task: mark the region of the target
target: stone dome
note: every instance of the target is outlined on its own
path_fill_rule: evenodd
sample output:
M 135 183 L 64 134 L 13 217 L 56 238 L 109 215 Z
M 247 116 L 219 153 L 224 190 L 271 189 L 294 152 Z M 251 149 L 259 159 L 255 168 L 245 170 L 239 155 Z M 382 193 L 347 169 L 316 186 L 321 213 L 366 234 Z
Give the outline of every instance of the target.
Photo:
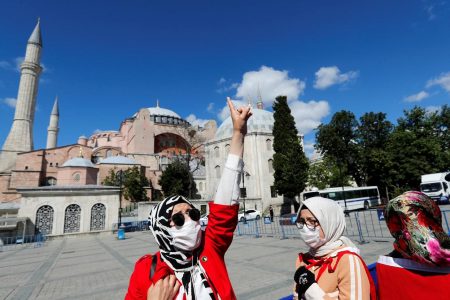
M 95 167 L 92 162 L 88 160 L 81 157 L 78 157 L 70 159 L 63 164 L 62 167 L 89 167 L 93 168 Z
M 174 111 L 156 106 L 158 107 L 151 107 L 147 108 L 151 116 L 153 115 L 173 117 L 181 119 L 181 117 L 176 113 Z
M 110 156 L 100 161 L 100 164 L 114 164 L 133 165 L 138 165 L 138 163 L 132 159 L 129 158 L 124 156 Z
M 272 134 L 274 122 L 273 113 L 266 110 L 254 108 L 252 110 L 253 114 L 248 121 L 247 126 L 248 126 L 247 131 L 248 134 L 255 133 L 261 133 Z M 232 122 L 231 117 L 227 117 L 229 118 L 225 119 L 218 129 L 215 136 L 214 140 L 220 140 L 224 139 L 231 138 L 232 134 Z

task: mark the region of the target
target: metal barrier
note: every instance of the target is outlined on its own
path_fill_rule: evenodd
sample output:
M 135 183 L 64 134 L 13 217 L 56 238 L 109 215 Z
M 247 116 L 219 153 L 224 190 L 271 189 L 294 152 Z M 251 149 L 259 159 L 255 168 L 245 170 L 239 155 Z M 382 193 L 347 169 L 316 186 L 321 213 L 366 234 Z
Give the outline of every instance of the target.
M 369 209 L 371 210 L 349 212 L 345 217 L 346 223 L 346 227 L 344 235 L 349 237 L 353 240 L 362 243 L 370 241 L 390 241 L 392 237 L 387 227 L 384 217 L 383 210 L 379 209 Z M 257 220 L 253 219 L 245 222 L 239 222 L 235 231 L 235 235 L 242 236 L 267 237 L 276 237 L 281 239 L 290 238 L 300 238 L 300 234 L 295 224 L 294 214 L 288 217 L 274 217 L 271 221 L 270 217 L 265 217 Z M 143 221 L 123 222 L 126 232 L 135 231 L 144 231 L 149 230 L 147 220 Z M 442 213 L 442 224 L 445 231 L 450 233 L 450 210 L 444 210 Z M 115 230 L 117 230 L 117 224 L 115 224 Z
M 124 222 L 120 223 L 122 224 L 114 223 L 113 225 L 114 231 L 117 231 L 118 229 L 118 225 L 119 225 L 123 224 L 125 232 L 144 231 L 150 230 L 149 229 L 149 221 L 147 220 L 143 220 L 145 221 L 140 221 Z
M 39 247 L 43 246 L 47 239 L 46 235 L 38 234 L 36 235 L 17 236 L 9 237 L 0 237 L 0 251 L 5 251 L 18 248 L 27 248 L 25 247 L 32 248 Z

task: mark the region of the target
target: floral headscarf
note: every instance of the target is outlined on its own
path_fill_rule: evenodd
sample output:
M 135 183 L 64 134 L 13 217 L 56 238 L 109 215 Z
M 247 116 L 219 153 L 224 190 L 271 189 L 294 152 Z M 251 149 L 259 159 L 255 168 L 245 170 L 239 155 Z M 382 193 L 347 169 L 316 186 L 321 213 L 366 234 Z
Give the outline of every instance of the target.
M 395 239 L 394 246 L 395 250 L 405 257 L 423 263 L 442 266 L 450 266 L 450 238 L 443 230 L 441 212 L 438 205 L 432 199 L 420 192 L 410 191 L 403 194 L 389 201 L 386 208 L 385 218 L 389 229 L 392 235 Z

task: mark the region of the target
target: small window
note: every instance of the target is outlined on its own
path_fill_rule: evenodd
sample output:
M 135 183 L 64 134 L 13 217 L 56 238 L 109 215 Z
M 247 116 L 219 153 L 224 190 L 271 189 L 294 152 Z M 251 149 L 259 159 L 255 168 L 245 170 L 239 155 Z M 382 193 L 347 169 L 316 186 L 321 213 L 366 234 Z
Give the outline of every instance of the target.
M 221 174 L 220 170 L 220 166 L 217 165 L 215 168 L 216 176 L 218 178 L 220 178 Z
M 277 196 L 277 193 L 275 187 L 276 186 L 270 186 L 271 197 L 274 198 L 278 197 Z
M 25 170 L 28 170 L 29 167 L 27 166 L 25 166 Z
M 202 191 L 203 189 L 203 182 L 200 182 L 199 185 L 199 189 L 197 190 Z
M 50 167 L 54 166 L 53 165 L 53 163 L 50 163 Z
M 59 163 L 57 161 L 56 166 L 57 168 L 59 164 Z
M 269 159 L 268 162 L 269 173 L 273 173 L 274 169 L 273 171 L 273 160 L 271 159 Z
M 272 149 L 272 141 L 269 139 L 267 139 L 266 142 L 266 150 L 271 151 Z
M 73 177 L 73 180 L 77 182 L 80 181 L 81 175 L 80 177 L 80 173 L 74 173 L 72 177 Z
M 214 149 L 216 159 L 217 158 L 221 157 L 220 156 L 220 152 L 219 147 L 216 146 Z

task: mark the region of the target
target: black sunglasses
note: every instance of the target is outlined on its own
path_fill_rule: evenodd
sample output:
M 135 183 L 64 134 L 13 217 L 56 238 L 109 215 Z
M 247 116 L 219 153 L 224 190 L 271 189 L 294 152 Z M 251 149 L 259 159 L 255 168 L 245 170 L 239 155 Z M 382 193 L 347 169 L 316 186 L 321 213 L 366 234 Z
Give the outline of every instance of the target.
M 171 216 L 171 220 L 173 221 L 175 225 L 179 227 L 184 225 L 185 219 L 184 213 L 183 212 L 179 212 L 177 213 L 176 213 Z M 194 221 L 199 221 L 200 217 L 200 212 L 198 209 L 194 208 L 191 209 L 187 211 L 187 212 L 190 218 Z

